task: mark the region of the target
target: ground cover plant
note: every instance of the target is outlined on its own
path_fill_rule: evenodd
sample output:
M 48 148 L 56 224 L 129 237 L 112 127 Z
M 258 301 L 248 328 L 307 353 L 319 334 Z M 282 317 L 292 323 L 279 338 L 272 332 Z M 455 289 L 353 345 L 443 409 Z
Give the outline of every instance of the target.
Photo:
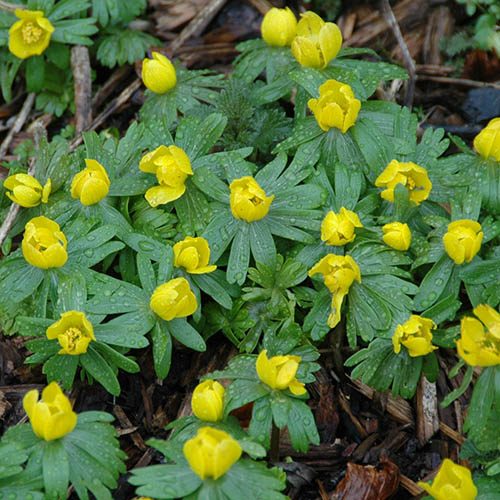
M 22 405 L 27 419 L 6 429 L 0 442 L 0 498 L 112 498 L 121 482 L 142 498 L 239 499 L 243 490 L 250 497 L 270 499 L 290 497 L 297 474 L 280 450 L 286 442 L 291 457 L 321 446 L 321 427 L 310 394 L 325 372 L 320 357 L 326 343 L 349 378 L 396 401 L 413 400 L 422 384 L 435 384 L 443 370 L 458 383 L 440 403 L 445 408 L 469 393 L 460 460 L 439 460 L 432 481 L 420 474 L 417 488 L 434 498 L 493 499 L 500 489 L 500 324 L 499 303 L 500 117 L 493 118 L 473 139 L 472 147 L 441 129 L 418 130 L 418 116 L 407 107 L 378 98 L 377 88 L 409 78 L 404 68 L 383 60 L 370 49 L 344 47 L 340 28 L 309 10 L 297 17 L 289 8 L 271 8 L 262 21 L 260 38 L 240 42 L 230 74 L 188 69 L 159 49 L 151 48 L 140 67 L 145 99 L 124 130 L 86 131 L 72 139 L 70 130 L 54 134 L 40 133 L 2 166 L 9 171 L 0 190 L 2 211 L 9 223 L 0 261 L 0 324 L 6 334 L 29 352 L 25 362 L 47 382 L 23 394 Z M 1 14 L 2 90 L 7 101 L 17 73 L 42 109 L 52 64 L 69 75 L 69 44 L 96 44 L 96 60 L 109 67 L 140 59 L 155 40 L 147 33 L 132 33 L 129 24 L 147 5 L 135 0 L 127 11 L 114 1 L 63 0 L 26 2 Z M 67 393 L 80 386 L 92 386 L 112 397 L 126 397 L 130 380 L 138 380 L 141 371 L 152 370 L 159 386 L 191 369 L 175 362 L 192 351 L 203 352 L 211 342 L 233 348 L 230 356 L 202 371 L 189 399 L 190 409 L 146 442 L 155 463 L 128 467 L 110 413 L 98 407 L 76 412 Z M 441 352 L 457 360 L 451 371 L 441 361 Z M 52 113 L 65 113 L 63 104 Z

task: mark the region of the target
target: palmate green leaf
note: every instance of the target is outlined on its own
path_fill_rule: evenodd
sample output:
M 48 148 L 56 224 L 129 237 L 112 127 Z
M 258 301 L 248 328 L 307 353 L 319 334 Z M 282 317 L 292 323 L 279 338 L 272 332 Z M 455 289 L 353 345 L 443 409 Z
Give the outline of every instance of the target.
M 113 24 L 126 23 L 132 20 L 143 12 L 147 5 L 147 0 L 130 0 L 125 4 L 119 0 L 92 0 L 92 14 L 101 26 L 106 26 L 109 24 Z
M 56 310 L 60 313 L 71 310 L 82 311 L 87 298 L 87 292 L 85 279 L 82 273 L 75 271 L 71 275 L 61 276 L 58 281 L 57 296 Z
M 201 352 L 206 351 L 206 346 L 205 342 L 199 333 L 183 318 L 177 318 L 167 322 L 167 329 L 174 338 L 184 345 L 194 350 Z
M 232 411 L 241 407 L 251 402 L 256 401 L 269 394 L 270 389 L 258 380 L 241 379 L 241 378 L 233 381 L 226 390 L 225 397 L 225 406 L 224 410 L 226 417 Z M 254 355 L 254 365 L 256 358 Z
M 69 390 L 72 388 L 79 362 L 79 356 L 55 354 L 46 361 L 43 366 L 43 372 L 47 377 L 47 382 L 55 381 L 60 383 L 64 390 Z M 57 353 L 61 347 L 57 345 Z M 56 342 L 52 342 L 53 345 L 56 345 Z
M 93 346 L 102 356 L 110 365 L 112 365 L 129 373 L 136 373 L 140 371 L 139 365 L 133 360 L 125 356 L 106 344 L 98 341 L 94 343 L 93 342 Z
M 0 284 L 0 297 L 8 297 L 10 301 L 19 302 L 32 295 L 41 283 L 44 278 L 44 270 L 32 266 L 25 262 L 14 261 L 10 261 L 1 267 Z M 8 274 L 5 273 L 13 270 Z
M 452 274 L 454 273 L 455 265 L 451 259 L 447 255 L 443 255 L 433 266 L 425 276 L 420 285 L 418 293 L 414 296 L 414 309 L 417 311 L 421 311 L 430 307 L 441 297 L 447 285 L 452 278 Z
M 80 17 L 76 15 L 82 13 L 86 10 L 91 6 L 89 0 L 61 0 L 56 3 L 50 10 L 46 10 L 47 16 L 51 22 L 54 22 L 65 18 L 75 16 Z
M 202 192 L 193 185 L 191 179 L 186 180 L 186 191 L 183 196 L 174 202 L 175 211 L 179 221 L 179 228 L 183 233 L 190 234 L 196 234 L 203 231 L 210 221 L 211 211 L 210 205 Z
M 315 148 L 319 148 L 325 137 L 324 133 L 318 125 L 314 117 L 313 116 L 309 116 L 303 119 L 297 120 L 291 135 L 276 146 L 272 152 L 275 154 L 288 151 L 289 150 L 294 149 L 303 144 L 311 143 Z
M 405 398 L 410 398 L 414 395 L 422 369 L 422 357 L 411 358 L 403 346 L 399 355 L 394 352 L 391 340 L 387 339 L 375 339 L 368 346 L 347 359 L 345 366 L 354 368 L 351 374 L 352 378 L 359 379 L 366 384 L 381 392 L 390 388 L 394 396 L 399 395 Z
M 252 417 L 249 426 L 248 431 L 251 437 L 267 449 L 269 449 L 273 417 L 271 407 L 271 401 L 269 397 L 262 397 L 254 402 L 252 412 Z
M 184 460 L 180 464 L 157 465 L 132 470 L 132 475 L 129 479 L 130 483 L 138 487 L 135 492 L 139 495 L 146 495 L 154 498 L 161 499 L 187 498 L 190 494 L 198 490 L 202 483 L 202 481 L 190 468 Z
M 7 103 L 11 101 L 12 97 L 12 85 L 23 61 L 20 59 L 10 54 L 11 53 L 5 54 L 3 50 L 0 54 L 0 85 L 3 98 Z M 0 45 L 4 45 L 1 42 L 1 34 L 0 37 Z
M 150 308 L 142 309 L 127 313 L 121 315 L 104 324 L 94 325 L 94 331 L 97 340 L 106 344 L 119 347 L 138 348 L 146 347 L 149 343 L 147 339 L 144 335 L 152 329 L 155 323 L 156 319 Z
M 328 317 L 330 313 L 332 300 L 331 295 L 327 289 L 323 289 L 316 293 L 318 294 L 313 303 L 313 305 L 306 317 L 303 325 L 304 331 L 309 332 L 313 341 L 321 340 L 331 330 L 327 323 Z
M 232 243 L 227 269 L 227 279 L 230 284 L 235 283 L 240 285 L 244 283 L 247 273 L 250 260 L 250 251 L 249 230 L 250 224 L 238 220 L 238 228 Z M 258 225 L 259 221 L 253 223 Z
M 44 486 L 47 499 L 56 499 L 65 497 L 69 481 L 69 462 L 67 453 L 61 440 L 55 440 L 47 443 L 43 451 L 43 461 L 42 465 L 43 471 Z
M 168 374 L 170 369 L 172 353 L 172 346 L 173 344 L 171 335 L 166 322 L 157 322 L 153 328 L 151 334 L 153 345 L 153 356 L 155 371 L 159 379 L 164 379 Z
M 69 44 L 92 45 L 92 41 L 89 37 L 97 32 L 99 30 L 95 25 L 95 19 L 91 18 L 85 18 L 81 19 L 59 20 L 54 23 L 55 30 L 52 35 L 51 40 L 62 43 Z
M 227 291 L 227 282 L 224 275 L 220 272 L 216 271 L 208 274 L 192 275 L 191 278 L 196 285 L 205 293 L 223 307 L 230 310 L 233 304 L 231 296 Z
M 240 459 L 217 483 L 217 485 L 226 498 L 238 498 L 243 490 L 249 498 L 256 498 L 264 500 L 283 500 L 288 497 L 278 492 L 285 488 L 286 480 L 286 474 L 280 469 L 276 468 L 268 469 L 264 462 L 258 462 L 247 459 Z
M 97 59 L 103 66 L 112 68 L 118 65 L 121 66 L 127 63 L 132 64 L 136 61 L 143 59 L 147 53 L 149 47 L 159 44 L 159 40 L 147 33 L 132 29 L 116 28 L 112 27 L 101 33 L 97 43 Z
M 120 391 L 120 386 L 115 373 L 106 360 L 91 343 L 89 346 L 86 354 L 80 356 L 80 362 L 84 369 L 110 393 L 115 396 L 119 395 Z
M 309 406 L 303 401 L 296 399 L 289 398 L 291 402 L 290 409 L 288 416 L 288 424 L 287 426 L 293 448 L 300 452 L 307 452 L 310 444 L 318 445 L 320 441 L 314 418 Z

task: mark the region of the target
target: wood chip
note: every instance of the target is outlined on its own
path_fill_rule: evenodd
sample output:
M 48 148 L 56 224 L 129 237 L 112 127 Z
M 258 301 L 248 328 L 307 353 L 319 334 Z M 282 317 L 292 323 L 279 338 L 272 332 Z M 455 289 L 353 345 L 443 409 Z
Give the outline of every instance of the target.
M 427 443 L 439 428 L 438 407 L 436 384 L 428 381 L 425 376 L 421 376 L 417 389 L 416 398 L 416 408 L 417 412 L 416 419 L 417 423 L 416 430 L 417 437 L 421 446 Z

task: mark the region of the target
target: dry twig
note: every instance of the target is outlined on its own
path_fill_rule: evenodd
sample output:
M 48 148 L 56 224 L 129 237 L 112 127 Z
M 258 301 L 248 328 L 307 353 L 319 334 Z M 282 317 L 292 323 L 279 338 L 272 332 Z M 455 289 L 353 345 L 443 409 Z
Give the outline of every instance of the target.
M 71 63 L 74 81 L 75 106 L 76 108 L 76 134 L 80 134 L 83 131 L 88 129 L 92 122 L 92 94 L 91 71 L 88 48 L 84 46 L 74 46 L 71 50 Z

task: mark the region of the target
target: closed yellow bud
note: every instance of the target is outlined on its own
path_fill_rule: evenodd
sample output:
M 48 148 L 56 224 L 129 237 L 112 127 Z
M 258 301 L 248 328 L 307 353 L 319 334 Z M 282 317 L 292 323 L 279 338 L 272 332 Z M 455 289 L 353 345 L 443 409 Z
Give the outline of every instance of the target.
M 497 161 L 500 161 L 500 116 L 491 120 L 488 124 L 475 138 L 473 142 L 474 148 L 480 155 L 482 157 L 486 159 L 493 158 Z
M 440 468 L 431 485 L 423 482 L 416 483 L 436 500 L 475 500 L 478 493 L 476 486 L 474 484 L 470 470 L 460 465 L 456 464 L 449 459 L 444 459 Z
M 6 190 L 6 196 L 14 202 L 25 208 L 35 207 L 41 203 L 47 203 L 51 190 L 51 181 L 49 178 L 43 187 L 38 180 L 30 175 L 21 173 L 10 176 L 5 180 L 3 185 Z
M 478 319 L 471 317 L 464 317 L 461 322 L 461 337 L 457 342 L 457 351 L 461 358 L 468 364 L 472 366 L 495 366 L 500 364 L 500 314 L 490 306 L 486 304 L 482 304 L 473 309 L 474 314 Z
M 175 244 L 173 248 L 174 256 L 174 266 L 184 268 L 188 273 L 195 274 L 203 274 L 212 272 L 218 267 L 215 265 L 209 265 L 210 255 L 210 250 L 208 242 L 204 237 L 186 237 L 185 239 Z
M 67 239 L 57 223 L 43 216 L 33 218 L 26 224 L 22 244 L 22 252 L 25 259 L 30 265 L 43 269 L 62 267 L 66 262 L 68 257 L 67 252 Z
M 159 52 L 152 52 L 152 59 L 144 58 L 142 66 L 142 79 L 145 86 L 151 91 L 157 94 L 163 94 L 174 88 L 177 82 L 176 71 L 170 60 Z
M 293 12 L 287 7 L 283 9 L 272 7 L 265 15 L 262 22 L 261 27 L 262 38 L 268 45 L 282 47 L 290 45 L 296 34 L 297 20 Z
M 139 164 L 140 170 L 147 173 L 152 173 L 156 175 L 159 185 L 148 189 L 146 192 L 145 197 L 149 204 L 153 207 L 173 201 L 181 197 L 184 193 L 186 189 L 185 182 L 188 176 L 193 174 L 190 160 L 184 150 L 174 145 L 168 146 L 161 145 L 153 151 L 143 156 Z
M 382 239 L 385 243 L 396 250 L 403 251 L 408 250 L 411 244 L 412 237 L 411 232 L 409 226 L 405 223 L 395 222 L 390 223 L 386 224 L 382 227 L 383 235 Z
M 34 434 L 45 441 L 51 441 L 60 438 L 73 431 L 77 423 L 77 415 L 73 410 L 70 402 L 56 382 L 52 382 L 42 390 L 42 397 L 39 402 L 39 393 L 37 389 L 27 392 L 23 399 L 23 405 L 31 424 Z
M 152 294 L 150 301 L 150 307 L 158 316 L 167 321 L 177 318 L 187 317 L 195 312 L 197 308 L 197 300 L 189 285 L 188 281 L 184 278 L 180 277 L 171 280 L 157 287 Z
M 449 223 L 447 231 L 443 237 L 443 242 L 445 250 L 448 255 L 456 264 L 460 265 L 465 262 L 469 262 L 473 259 L 480 249 L 484 234 L 480 223 L 472 220 L 463 219 Z
M 409 193 L 409 199 L 417 205 L 428 198 L 432 188 L 432 184 L 430 180 L 426 169 L 412 162 L 400 162 L 396 160 L 392 160 L 378 177 L 375 182 L 375 186 L 386 188 L 381 193 L 381 197 L 390 202 L 394 202 L 394 191 L 397 185 L 401 184 L 406 187 Z
M 275 196 L 268 196 L 253 177 L 246 176 L 239 179 L 233 180 L 230 185 L 230 203 L 231 211 L 234 217 L 248 222 L 252 222 L 263 219 L 268 214 L 270 206 Z
M 430 319 L 415 315 L 411 315 L 409 319 L 403 324 L 397 326 L 392 338 L 394 352 L 397 354 L 401 351 L 401 344 L 406 347 L 410 356 L 413 357 L 423 356 L 428 354 L 438 348 L 432 345 L 432 340 L 433 336 L 431 330 L 436 328 L 435 323 Z
M 310 269 L 308 275 L 311 276 L 320 273 L 323 277 L 325 285 L 332 294 L 331 313 L 328 318 L 328 327 L 333 328 L 340 322 L 341 312 L 341 307 L 344 299 L 354 281 L 361 282 L 361 278 L 359 266 L 351 256 L 342 256 L 333 254 L 329 254 L 324 257 Z
M 274 356 L 270 358 L 267 357 L 267 350 L 263 350 L 256 359 L 256 369 L 259 379 L 271 388 L 277 390 L 284 390 L 289 389 L 292 394 L 298 395 L 302 395 L 306 393 L 305 385 L 297 380 L 296 375 L 301 359 L 299 356 L 291 355 Z
M 191 401 L 191 405 L 193 413 L 198 419 L 209 422 L 216 422 L 222 420 L 223 416 L 225 388 L 218 382 L 213 380 L 206 380 L 202 382 L 194 389 Z
M 93 159 L 85 159 L 86 168 L 73 177 L 71 185 L 71 196 L 76 199 L 79 199 L 82 204 L 87 206 L 92 205 L 97 203 L 108 195 L 110 184 L 110 180 L 104 167 L 97 161 Z
M 321 240 L 332 246 L 342 246 L 354 240 L 356 236 L 355 232 L 355 228 L 361 228 L 363 226 L 359 219 L 358 215 L 354 212 L 342 207 L 339 213 L 329 211 L 323 220 L 321 226 Z
M 209 478 L 217 479 L 221 477 L 230 470 L 233 465 L 238 461 L 242 453 L 242 449 L 239 443 L 234 438 L 224 431 L 209 427 L 201 427 L 196 436 L 186 441 L 183 447 L 183 453 L 191 468 L 202 480 Z
M 18 19 L 9 29 L 9 49 L 12 54 L 21 59 L 25 59 L 35 55 L 40 55 L 47 49 L 52 35 L 55 29 L 49 20 L 45 17 L 43 11 L 36 11 L 20 9 L 16 9 L 15 14 Z
M 324 22 L 322 18 L 313 12 L 308 11 L 302 14 L 297 26 L 297 35 L 292 42 L 291 49 L 292 53 L 295 58 L 302 66 L 316 68 L 325 68 L 331 60 L 335 58 L 340 50 L 342 45 L 342 34 L 339 28 L 336 24 L 329 22 Z
M 61 318 L 47 328 L 46 335 L 49 340 L 57 339 L 61 347 L 59 354 L 72 355 L 78 355 L 86 353 L 89 343 L 96 340 L 94 335 L 93 326 L 82 311 L 68 311 L 61 314 Z
M 327 131 L 335 127 L 344 133 L 355 124 L 362 103 L 356 98 L 350 86 L 335 80 L 328 80 L 319 87 L 320 97 L 308 100 L 308 107 L 313 113 L 318 124 L 322 130 Z

